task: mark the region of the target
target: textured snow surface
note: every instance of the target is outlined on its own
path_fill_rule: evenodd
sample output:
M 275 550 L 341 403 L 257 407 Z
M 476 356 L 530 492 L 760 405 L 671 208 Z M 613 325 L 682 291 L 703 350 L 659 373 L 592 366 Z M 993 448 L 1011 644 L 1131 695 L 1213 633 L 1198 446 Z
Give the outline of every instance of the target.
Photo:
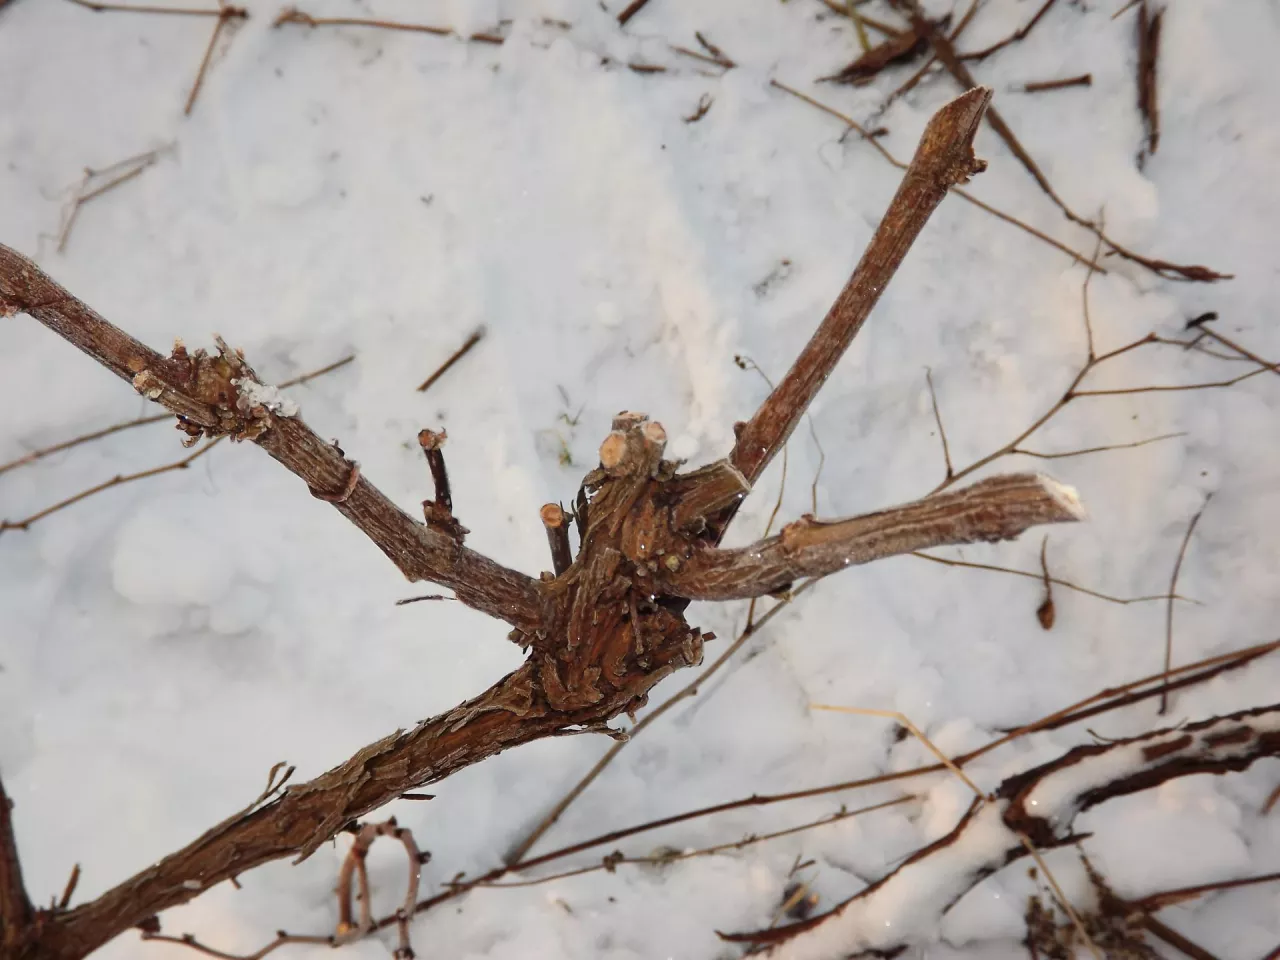
M 550 566 L 538 506 L 573 496 L 617 410 L 643 410 L 666 426 L 673 454 L 700 464 L 721 456 L 768 388 L 734 354 L 779 378 L 831 303 L 896 189 L 899 173 L 834 119 L 770 86 L 775 77 L 887 131 L 885 146 L 906 159 L 931 112 L 959 91 L 945 75 L 926 81 L 877 119 L 876 107 L 914 68 L 897 69 L 864 89 L 811 84 L 857 54 L 851 26 L 814 0 L 653 0 L 626 26 L 587 0 L 309 0 L 312 15 L 383 17 L 485 30 L 510 17 L 504 46 L 366 29 L 271 29 L 277 3 L 250 0 L 251 19 L 220 43 L 191 118 L 181 110 L 212 24 L 198 18 L 93 12 L 59 0 L 13 0 L 0 11 L 0 241 L 22 250 L 101 313 L 150 345 L 210 346 L 217 330 L 274 384 L 356 353 L 352 365 L 285 393 L 309 423 L 410 512 L 431 490 L 416 431 L 446 427 L 455 509 L 474 547 L 532 575 Z M 393 604 L 419 592 L 331 508 L 251 445 L 223 444 L 185 469 L 110 490 L 0 539 L 0 758 L 32 898 L 46 903 L 80 862 L 78 901 L 102 892 L 250 802 L 280 759 L 310 779 L 370 742 L 474 695 L 521 661 L 503 626 L 454 603 Z M 558 823 L 539 850 L 710 803 L 829 784 L 932 761 L 878 718 L 809 712 L 811 701 L 902 711 L 950 753 L 1162 666 L 1165 604 L 1114 604 L 1059 588 L 1052 632 L 1037 624 L 1037 581 L 903 558 L 848 570 L 808 592 L 752 639 L 716 679 L 633 741 Z M 1063 198 L 1138 251 L 1236 274 L 1217 286 L 1166 282 L 1111 257 L 1090 290 L 1099 353 L 1214 309 L 1221 333 L 1276 360 L 1280 8 L 1266 0 L 1186 0 L 1168 5 L 1160 66 L 1161 150 L 1139 172 L 1133 12 L 1111 21 L 1122 0 L 1057 3 L 1026 41 L 971 67 Z M 924 371 L 931 368 L 954 462 L 964 466 L 1006 443 L 1056 402 L 1084 359 L 1080 266 L 1027 234 L 954 197 L 944 202 L 811 411 L 826 460 L 815 491 L 820 516 L 847 516 L 924 495 L 944 472 Z M 1213 492 L 1182 565 L 1173 652 L 1179 664 L 1274 638 L 1280 583 L 1280 382 L 1270 373 L 1227 389 L 1080 398 L 1024 446 L 1045 453 L 1181 434 L 1152 445 L 1053 461 L 1007 458 L 983 470 L 1043 470 L 1078 492 L 1089 519 L 1049 532 L 1053 575 L 1122 598 L 1164 593 L 1187 522 Z M 826 907 L 847 897 L 956 824 L 972 795 L 949 775 L 733 812 L 623 841 L 629 854 L 723 843 L 913 792 L 920 800 L 717 856 L 467 895 L 414 923 L 418 956 L 504 960 L 738 957 L 715 933 L 769 925 L 795 861 Z M 1240 776 L 1175 783 L 1088 812 L 1086 848 L 1124 895 L 1280 869 L 1280 813 L 1257 815 L 1280 773 L 1269 761 Z M 437 800 L 388 807 L 432 854 L 422 891 L 491 868 L 612 743 L 581 735 L 518 748 L 436 785 Z M 27 317 L 4 319 L 0 369 L 0 460 L 151 411 L 132 390 Z M 163 916 L 164 927 L 231 951 L 255 951 L 278 930 L 327 932 L 345 837 L 297 867 L 272 863 Z M 161 425 L 131 430 L 0 475 L 0 517 L 18 519 L 106 479 L 180 458 L 179 434 Z M 918 957 L 1018 957 L 1027 872 L 1019 865 L 990 878 L 962 900 Z M 1165 920 L 1226 960 L 1255 960 L 1280 942 L 1280 886 L 1220 895 L 1165 912 Z M 1163 719 L 1150 701 L 1087 724 L 1111 738 L 1276 700 L 1280 656 L 1176 696 Z M 1093 238 L 1067 223 L 989 128 L 982 129 L 974 194 L 1086 253 Z M 1224 380 L 1248 367 L 1168 346 L 1135 351 L 1091 374 L 1091 389 Z M 63 255 L 52 236 L 83 170 L 172 143 L 142 175 L 83 206 Z M 1075 726 L 989 753 L 968 771 L 983 788 L 1090 738 Z M 809 511 L 819 451 L 803 426 L 791 441 L 782 520 Z M 1035 13 L 1034 0 L 988 0 L 965 36 L 967 50 L 1001 39 Z M 1039 572 L 1040 534 L 946 555 Z M 776 463 L 744 506 L 732 544 L 760 536 L 782 479 Z M 379 843 L 370 861 L 379 911 L 402 896 L 402 851 Z M 744 625 L 746 603 L 691 607 L 690 621 L 719 635 L 708 660 Z M 698 30 L 740 65 L 729 73 L 672 52 L 667 43 L 696 47 Z M 193 956 L 128 934 L 100 952 L 103 958 Z M 481 323 L 488 336 L 427 393 L 414 390 Z M 1025 96 L 1019 85 L 1089 71 L 1093 86 Z M 1049 857 L 1068 894 L 1084 889 L 1073 851 Z M 389 957 L 391 938 L 343 948 L 349 958 Z M 664 63 L 668 73 L 640 75 L 616 63 Z M 280 956 L 330 957 L 326 948 L 289 947 Z M 547 869 L 596 863 L 608 846 Z M 654 704 L 689 680 L 688 673 L 664 682 Z M 703 94 L 714 99 L 702 120 L 686 124 Z

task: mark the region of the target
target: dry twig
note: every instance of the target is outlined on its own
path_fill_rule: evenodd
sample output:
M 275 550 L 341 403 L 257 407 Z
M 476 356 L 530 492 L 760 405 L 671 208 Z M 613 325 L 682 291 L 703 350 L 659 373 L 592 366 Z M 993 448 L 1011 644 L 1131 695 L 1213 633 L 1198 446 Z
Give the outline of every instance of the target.
M 1029 82 L 1017 89 L 1024 93 L 1032 93 L 1056 90 L 1079 86 L 1092 86 L 1092 76 L 1089 72 L 1081 75 L 1065 78 L 1045 81 Z
M 977 207 L 1005 222 L 1025 232 L 1071 257 L 1075 262 L 1088 266 L 1100 273 L 1108 272 L 1102 266 L 1021 220 L 986 203 L 958 186 L 952 186 L 951 192 Z M 773 78 L 770 85 L 840 120 L 876 150 L 878 154 L 893 166 L 904 171 L 907 167 L 883 146 L 874 135 L 845 114 Z
M 1142 0 L 1139 6 L 1136 30 L 1138 51 L 1137 70 L 1137 96 L 1138 106 L 1143 118 L 1146 140 L 1138 155 L 1139 169 L 1143 166 L 1147 158 L 1155 154 L 1159 145 L 1160 134 L 1158 96 L 1158 61 L 1163 13 L 1163 8 L 1151 13 L 1146 0 Z
M 58 232 L 56 251 L 64 254 L 73 227 L 83 206 L 94 199 L 135 178 L 156 162 L 161 152 L 170 147 L 161 147 L 127 158 L 100 169 L 85 168 L 81 182 L 75 187 L 75 194 L 63 213 L 61 225 Z
M 784 927 L 724 937 L 729 940 L 775 944 L 779 960 L 816 960 L 827 955 L 833 934 L 846 951 L 894 951 L 914 943 L 911 931 L 935 931 L 938 921 L 965 892 L 991 873 L 1033 850 L 1043 850 L 1075 841 L 1070 828 L 1077 815 L 1109 799 L 1148 789 L 1175 778 L 1197 774 L 1222 774 L 1246 769 L 1258 759 L 1280 755 L 1280 705 L 1254 709 L 1115 742 L 1077 747 L 1060 758 L 1005 780 L 990 803 L 978 798 L 951 833 L 910 856 L 903 864 L 826 914 Z M 947 866 L 934 868 L 932 859 L 941 858 Z M 970 833 L 982 836 L 982 841 L 969 840 Z
M 46 447 L 32 451 L 12 461 L 0 465 L 0 475 L 15 468 L 30 464 L 56 453 L 136 427 L 172 420 L 172 414 L 164 413 L 129 420 Z M 355 359 L 354 354 L 307 374 L 279 383 L 280 390 L 302 384 L 345 366 Z
M 1178 578 L 1190 539 L 1212 495 L 1210 493 L 1189 523 L 1180 546 L 1176 561 L 1171 575 L 1169 593 L 1171 597 L 1176 593 Z M 1172 665 L 1173 625 L 1174 604 L 1171 598 L 1166 606 L 1166 626 L 1164 668 L 1166 672 L 1170 670 Z M 1162 715 L 1168 711 L 1168 693 L 1162 693 L 1158 712 Z
M 1095 223 L 1079 215 L 1062 200 L 1038 166 L 997 111 L 993 109 L 986 112 L 986 120 L 1040 187 L 1070 221 L 1086 228 L 1102 239 L 1111 252 L 1140 265 L 1163 278 L 1202 282 L 1228 279 L 1232 276 L 1198 265 L 1182 265 L 1141 255 L 1116 243 Z M 917 0 L 891 0 L 908 15 L 915 30 L 928 36 L 938 59 L 964 89 L 970 89 L 979 86 L 947 36 L 925 17 Z
M 483 326 L 473 331 L 459 348 L 452 354 L 417 388 L 417 392 L 425 392 L 432 386 L 450 369 L 473 349 L 485 336 L 486 330 Z
M 1007 46 L 1024 40 L 1054 4 L 1057 0 L 1046 0 L 1028 22 L 1005 38 L 981 50 L 960 54 L 961 60 L 979 61 L 983 60 Z
M 218 40 L 227 24 L 233 19 L 244 20 L 248 18 L 247 9 L 230 5 L 223 0 L 219 0 L 221 7 L 220 12 L 201 60 L 191 90 L 185 103 L 183 113 L 187 116 L 191 115 L 197 98 L 202 88 Z
M 278 15 L 272 26 L 277 28 L 286 25 L 298 25 L 312 28 L 324 26 L 345 26 L 364 27 L 406 32 L 423 33 L 445 37 L 455 36 L 466 40 L 501 46 L 505 38 L 497 34 L 484 32 L 463 36 L 451 27 L 447 27 L 367 18 L 335 17 L 315 17 L 292 6 L 284 8 Z

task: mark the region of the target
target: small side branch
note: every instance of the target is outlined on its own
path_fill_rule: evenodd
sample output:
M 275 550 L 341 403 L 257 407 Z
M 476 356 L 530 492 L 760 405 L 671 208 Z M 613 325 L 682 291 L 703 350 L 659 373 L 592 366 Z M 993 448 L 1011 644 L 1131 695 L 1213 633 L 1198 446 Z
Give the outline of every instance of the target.
M 5 948 L 12 948 L 27 935 L 33 918 L 33 910 L 24 886 L 12 819 L 12 802 L 7 795 L 0 780 L 0 952 L 7 952 Z
M 1147 2 L 1143 0 L 1139 7 L 1136 30 L 1138 51 L 1137 78 L 1137 103 L 1143 118 L 1146 140 L 1138 155 L 1139 167 L 1143 166 L 1146 158 L 1155 154 L 1159 146 L 1160 134 L 1158 98 L 1158 74 L 1157 69 L 1163 14 L 1163 9 L 1150 12 Z
M 417 388 L 417 392 L 425 392 L 451 368 L 482 340 L 485 334 L 485 328 L 481 327 L 473 331 L 460 347 L 448 358 Z
M 1122 246 L 1106 235 L 1098 225 L 1077 213 L 1063 201 L 1040 168 L 998 112 L 994 109 L 986 111 L 986 120 L 1043 191 L 1062 212 L 1067 219 L 1095 233 L 1118 256 L 1140 265 L 1163 278 L 1197 282 L 1212 282 L 1232 277 L 1200 265 L 1183 265 L 1144 256 Z M 908 16 L 915 30 L 928 35 L 937 58 L 961 86 L 967 89 L 977 88 L 977 82 L 948 37 L 925 17 L 918 0 L 892 0 L 892 4 Z
M 1085 515 L 1074 490 L 1039 474 L 1021 474 L 989 478 L 953 493 L 937 494 L 911 504 L 845 520 L 822 521 L 807 517 L 786 526 L 779 535 L 739 549 L 701 549 L 673 570 L 663 587 L 676 595 L 698 600 L 723 600 L 755 597 L 780 591 L 803 577 L 822 577 L 854 565 L 937 546 L 1011 539 L 1034 525 L 1078 521 Z
M 1189 543 L 1196 527 L 1208 504 L 1209 496 L 1205 502 L 1192 518 L 1183 537 L 1171 576 L 1169 592 L 1171 597 L 1176 593 L 1179 575 Z M 1166 609 L 1166 629 L 1164 659 L 1164 669 L 1167 674 L 1172 668 L 1174 601 L 1169 599 Z M 1168 688 L 1161 693 L 1159 714 L 1164 715 L 1168 708 Z
M 535 630 L 541 622 L 542 608 L 538 585 L 530 578 L 462 546 L 454 535 L 412 520 L 366 478 L 353 475 L 352 465 L 336 445 L 323 441 L 296 414 L 296 409 L 268 386 L 257 381 L 241 355 L 224 347 L 216 357 L 188 353 L 180 345 L 166 358 L 113 325 L 45 274 L 36 264 L 10 248 L 0 245 L 0 314 L 25 312 L 176 415 L 190 434 L 250 439 L 307 484 L 311 491 L 342 492 L 332 505 L 359 529 L 412 581 L 431 581 L 453 589 L 461 602 L 522 629 Z
M 568 533 L 568 522 L 563 508 L 557 504 L 548 503 L 541 508 L 540 515 L 547 535 L 553 562 L 554 575 L 559 576 L 569 569 L 572 564 L 572 556 Z
M 447 437 L 447 431 L 442 430 L 438 432 L 427 429 L 419 431 L 418 439 L 426 457 L 433 481 L 435 492 L 434 502 L 440 505 L 447 513 L 452 514 L 452 506 L 451 491 L 442 449 Z
M 368 852 L 375 840 L 382 835 L 401 841 L 408 858 L 408 879 L 403 906 L 395 913 L 400 943 L 394 955 L 398 960 L 411 960 L 414 956 L 409 937 L 409 925 L 417 900 L 422 866 L 431 856 L 420 851 L 410 830 L 399 826 L 392 817 L 386 822 L 361 826 L 340 870 L 337 892 L 339 904 L 339 920 L 334 943 L 340 945 L 365 936 L 376 927 L 371 910 L 371 892 L 366 863 Z M 358 922 L 353 919 L 352 898 L 352 876 L 358 880 L 360 917 Z

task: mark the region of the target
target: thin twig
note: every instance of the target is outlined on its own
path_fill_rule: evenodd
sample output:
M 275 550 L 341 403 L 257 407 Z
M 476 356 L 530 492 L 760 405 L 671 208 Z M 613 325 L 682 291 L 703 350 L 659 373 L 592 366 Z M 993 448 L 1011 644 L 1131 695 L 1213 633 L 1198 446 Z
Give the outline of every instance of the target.
M 979 798 L 985 799 L 987 795 L 950 759 L 935 745 L 920 728 L 903 713 L 896 711 L 815 703 L 809 703 L 810 709 L 857 715 L 873 716 L 895 720 L 913 735 L 955 776 L 972 789 Z
M 674 52 L 697 60 L 719 66 L 727 70 L 736 67 L 736 62 L 722 56 L 707 54 L 682 46 L 674 44 L 668 44 L 669 48 Z
M 456 37 L 470 41 L 496 45 L 500 45 L 505 42 L 505 38 L 496 34 L 485 32 L 468 35 L 459 34 L 454 28 L 368 18 L 334 17 L 315 17 L 291 6 L 283 9 L 273 23 L 274 28 L 289 24 L 311 27 L 332 26 L 345 26 L 364 27 L 406 32 L 424 33 L 444 37 Z
M 32 451 L 12 461 L 0 465 L 0 474 L 21 466 L 27 465 L 54 454 L 131 428 L 173 420 L 173 414 L 167 413 L 147 416 L 123 422 L 46 447 Z M 303 384 L 311 380 L 338 369 L 352 362 L 356 357 L 352 354 L 317 370 L 278 384 L 280 389 Z
M 1267 800 L 1263 805 L 1261 809 L 1261 814 L 1268 815 L 1280 800 L 1280 786 L 1278 786 L 1269 796 Z
M 1155 911 L 1199 897 L 1209 893 L 1266 883 L 1280 881 L 1280 871 L 1267 874 L 1171 889 L 1148 895 L 1133 902 L 1144 911 Z
M 156 162 L 160 153 L 168 147 L 161 147 L 127 158 L 100 169 L 85 168 L 82 180 L 78 185 L 69 207 L 64 212 L 58 234 L 56 249 L 59 254 L 65 252 L 72 229 L 78 218 L 80 210 L 86 203 L 135 178 Z M 117 174 L 100 183 L 94 182 L 112 174 Z
M 988 108 L 984 117 L 1044 192 L 1069 220 L 1088 229 L 1103 240 L 1112 252 L 1143 267 L 1164 278 L 1198 282 L 1211 282 L 1232 277 L 1199 265 L 1182 265 L 1143 256 L 1118 244 L 1103 232 L 1099 225 L 1079 215 L 1062 200 L 1046 177 L 997 110 Z M 918 0 L 892 0 L 896 7 L 904 8 L 917 32 L 929 37 L 938 58 L 964 90 L 979 86 L 949 39 L 924 15 Z
M 1262 367 L 1280 375 L 1280 364 L 1266 360 L 1254 352 L 1242 346 L 1233 340 L 1229 339 L 1212 328 L 1205 326 L 1200 326 L 1200 335 L 1213 339 L 1239 354 L 1243 357 L 1256 363 Z
M 775 839 L 800 833 L 869 813 L 915 801 L 917 797 L 907 795 L 853 810 L 844 810 L 792 827 L 765 834 L 752 834 L 742 839 L 697 849 L 646 856 L 607 855 L 601 862 L 527 880 L 508 881 L 466 882 L 467 889 L 495 889 L 529 887 L 601 871 L 613 872 L 617 866 L 626 864 L 663 866 L 676 862 L 736 850 Z
M 949 480 L 953 476 L 954 471 L 950 455 L 948 442 L 941 417 L 936 393 L 932 379 L 931 370 L 926 367 L 926 380 L 930 395 L 933 413 L 938 430 L 944 455 L 945 469 L 945 479 Z
M 108 480 L 75 494 L 20 520 L 14 521 L 0 519 L 0 533 L 10 530 L 27 530 L 32 525 L 48 516 L 94 495 L 112 488 L 172 471 L 186 469 L 190 464 L 210 451 L 223 438 L 219 437 L 207 442 L 193 453 L 176 461 L 130 474 L 119 474 Z
M 919 551 L 913 551 L 910 556 L 949 566 L 1003 573 L 1043 581 L 1043 573 L 1035 573 L 1012 568 L 937 556 Z M 1049 582 L 1073 591 L 1112 603 L 1123 605 L 1138 603 L 1169 600 L 1172 596 L 1168 594 L 1151 595 L 1125 598 L 1110 595 L 1084 587 L 1067 580 L 1051 576 Z M 1194 603 L 1198 602 L 1186 597 L 1174 594 L 1171 599 Z
M 1085 265 L 1092 264 L 1095 272 L 1107 273 L 1104 267 L 1021 220 L 982 201 L 966 190 L 953 186 L 950 191 L 975 206 L 1044 242 L 1070 257 L 1076 262 Z M 845 114 L 773 78 L 770 85 L 791 95 L 842 121 L 880 154 L 890 164 L 900 170 L 905 170 L 906 166 L 894 156 L 868 131 Z
M 1212 496 L 1209 494 L 1200 508 L 1190 521 L 1181 543 L 1170 581 L 1169 595 L 1175 594 L 1179 575 L 1190 539 Z M 1165 671 L 1169 671 L 1172 665 L 1173 623 L 1174 602 L 1169 600 L 1166 610 L 1166 625 L 1164 667 Z M 1168 691 L 1162 693 L 1158 713 L 1162 715 L 1168 711 Z
M 1010 454 L 1026 456 L 1041 459 L 1062 459 L 1102 452 L 1136 448 L 1162 441 L 1186 436 L 1186 432 L 1174 432 L 1127 443 L 1110 444 L 1065 451 L 1049 452 L 1035 451 L 1017 447 L 1010 450 Z
M 1029 82 L 1016 89 L 1024 93 L 1033 93 L 1057 90 L 1074 87 L 1083 86 L 1088 87 L 1092 85 L 1092 76 L 1089 72 L 1081 75 L 1058 79 L 1042 81 Z
M 645 7 L 649 0 L 632 0 L 617 16 L 617 21 L 620 26 L 624 26 L 637 14 Z
M 185 103 L 183 112 L 185 116 L 190 116 L 202 87 L 218 40 L 226 24 L 232 19 L 246 19 L 248 15 L 247 10 L 229 5 L 225 5 L 222 9 L 201 59 L 191 90 Z
M 1076 910 L 1059 884 L 1040 853 L 1027 835 L 1022 832 L 1016 832 L 1017 838 L 1032 857 L 1050 885 L 1062 907 L 1070 919 L 1078 934 L 1097 960 L 1105 960 L 1102 954 L 1094 942 Z
M 486 332 L 486 328 L 482 326 L 471 333 L 461 346 L 447 359 L 417 388 L 417 392 L 425 392 L 451 368 L 482 340 Z
M 223 13 L 223 7 L 208 8 L 171 7 L 156 5 L 141 5 L 101 2 L 94 0 L 69 0 L 74 4 L 96 12 L 124 12 L 157 14 L 221 17 Z
M 1022 40 L 1026 37 L 1054 4 L 1057 0 L 1046 0 L 1043 4 L 1026 24 L 998 42 L 980 50 L 959 55 L 961 60 L 978 61 L 983 60 L 1007 46 Z
M 75 863 L 73 867 L 72 871 L 66 883 L 62 894 L 58 901 L 56 909 L 59 911 L 63 911 L 67 909 L 73 896 L 81 875 L 81 868 L 79 863 Z
M 1043 538 L 1040 553 L 1040 560 L 1044 597 L 1036 612 L 1038 622 L 1044 630 L 1051 630 L 1056 620 L 1056 608 L 1053 597 L 1052 590 L 1053 579 L 1050 575 L 1047 562 L 1047 550 L 1048 534 Z
M 278 931 L 275 939 L 257 951 L 247 954 L 234 954 L 215 949 L 202 943 L 189 933 L 175 937 L 143 930 L 140 940 L 185 946 L 199 953 L 222 960 L 260 960 L 281 947 L 293 944 L 304 944 L 336 946 L 335 939 L 330 936 L 291 935 L 283 931 Z

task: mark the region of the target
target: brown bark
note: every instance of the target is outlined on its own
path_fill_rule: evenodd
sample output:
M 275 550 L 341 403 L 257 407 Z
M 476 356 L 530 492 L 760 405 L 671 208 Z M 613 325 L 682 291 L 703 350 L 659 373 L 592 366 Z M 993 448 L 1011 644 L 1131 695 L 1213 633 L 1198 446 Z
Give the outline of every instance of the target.
M 683 475 L 663 456 L 666 432 L 642 414 L 620 413 L 600 449 L 600 467 L 586 476 L 575 510 L 581 540 L 577 558 L 558 557 L 556 576 L 538 582 L 464 547 L 465 530 L 452 518 L 438 455 L 437 499 L 426 503 L 427 523 L 416 522 L 385 497 L 334 444 L 324 443 L 271 388 L 261 383 L 241 355 L 222 344 L 214 355 L 177 346 L 166 358 L 114 327 L 20 255 L 0 245 L 0 313 L 27 312 L 173 413 L 191 443 L 203 436 L 252 440 L 365 533 L 408 578 L 449 586 L 462 602 L 515 626 L 511 638 L 529 651 L 526 663 L 475 699 L 370 745 L 319 778 L 268 794 L 181 849 L 97 898 L 71 911 L 36 911 L 16 957 L 73 960 L 211 886 L 270 860 L 291 856 L 304 858 L 344 826 L 395 798 L 512 746 L 547 736 L 607 729 L 608 720 L 644 705 L 650 688 L 678 668 L 701 662 L 704 636 L 684 620 L 685 597 L 696 595 L 698 562 L 711 572 L 728 556 L 737 596 L 765 592 L 781 572 L 820 575 L 842 567 L 851 550 L 890 542 L 912 549 L 976 537 L 1008 536 L 1030 523 L 1067 519 L 1045 499 L 1046 487 L 1021 480 L 994 481 L 895 511 L 829 525 L 806 519 L 775 543 L 759 544 L 762 556 L 783 558 L 768 568 L 732 563 L 733 552 L 712 550 L 734 508 L 785 440 L 866 317 L 927 219 L 951 185 L 982 169 L 970 145 L 991 91 L 971 91 L 941 110 L 928 125 L 906 177 L 849 284 L 799 360 L 740 434 L 731 460 Z M 440 453 L 433 434 L 423 448 Z
M 941 108 L 928 123 L 915 154 L 890 207 L 844 289 L 801 354 L 755 415 L 740 429 L 730 462 L 753 484 L 791 434 L 803 414 L 864 323 L 927 220 L 953 185 L 962 184 L 987 166 L 974 157 L 972 143 L 991 97 L 990 88 L 976 87 Z
M 114 326 L 43 273 L 33 262 L 0 244 L 0 307 L 27 313 L 196 428 L 251 439 L 307 484 L 309 490 L 329 501 L 379 547 L 410 581 L 428 580 L 453 589 L 464 603 L 520 628 L 532 629 L 540 620 L 540 602 L 535 581 L 466 548 L 457 539 L 413 520 L 362 476 L 346 496 L 340 499 L 352 477 L 352 465 L 338 448 L 322 440 L 299 419 L 248 405 L 242 389 L 230 381 L 245 375 L 256 380 L 241 358 L 229 352 L 218 356 L 188 355 L 180 345 L 166 358 Z
M 1074 492 L 1042 476 L 1029 474 L 993 477 L 954 492 L 935 495 L 907 505 L 844 520 L 822 521 L 808 516 L 785 527 L 779 535 L 739 549 L 704 549 L 693 553 L 663 584 L 673 594 L 699 600 L 743 599 L 777 592 L 800 578 L 827 576 L 843 568 L 921 549 L 923 544 L 951 545 L 1012 539 L 1033 525 L 1077 521 L 1083 516 Z
M 23 941 L 29 938 L 33 915 L 32 907 L 24 886 L 12 818 L 12 803 L 0 781 L 0 956 L 16 950 Z

